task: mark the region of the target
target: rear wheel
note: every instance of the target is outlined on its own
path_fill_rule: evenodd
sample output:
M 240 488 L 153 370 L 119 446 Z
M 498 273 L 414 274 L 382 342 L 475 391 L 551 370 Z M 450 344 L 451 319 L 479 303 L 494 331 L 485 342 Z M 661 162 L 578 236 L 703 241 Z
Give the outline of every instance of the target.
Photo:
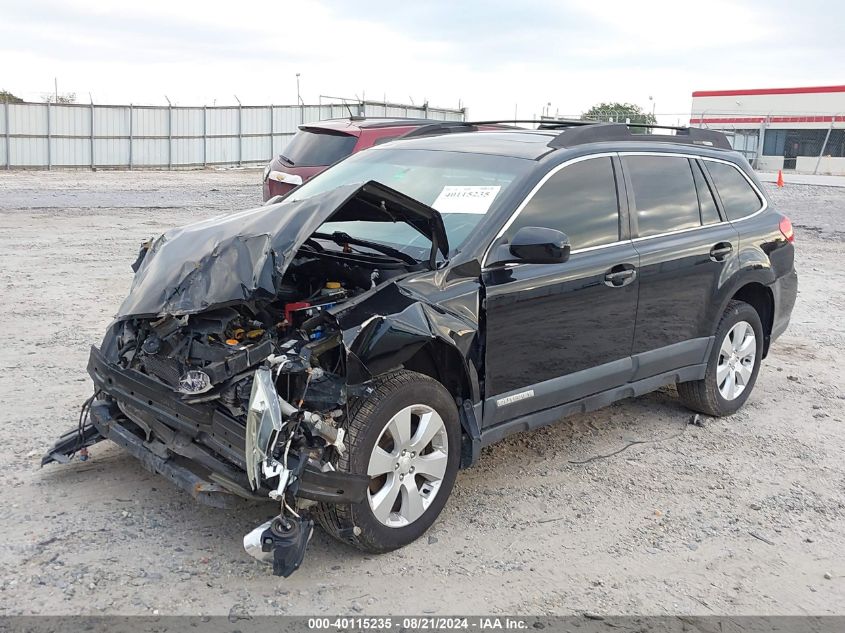
M 749 304 L 739 301 L 731 301 L 724 312 L 716 331 L 714 347 L 708 360 L 704 379 L 677 384 L 678 392 L 683 403 L 690 409 L 717 417 L 733 414 L 745 403 L 756 381 L 762 357 L 763 339 L 762 325 L 757 311 Z
M 423 534 L 434 522 L 444 506 L 453 486 L 459 463 L 461 435 L 456 405 L 448 391 L 438 382 L 424 375 L 407 371 L 400 371 L 382 377 L 369 395 L 356 401 L 351 409 L 346 442 L 347 448 L 337 465 L 339 471 L 367 474 L 371 478 L 366 498 L 362 503 L 339 505 L 320 504 L 316 513 L 318 521 L 329 534 L 367 551 L 384 552 L 409 544 Z

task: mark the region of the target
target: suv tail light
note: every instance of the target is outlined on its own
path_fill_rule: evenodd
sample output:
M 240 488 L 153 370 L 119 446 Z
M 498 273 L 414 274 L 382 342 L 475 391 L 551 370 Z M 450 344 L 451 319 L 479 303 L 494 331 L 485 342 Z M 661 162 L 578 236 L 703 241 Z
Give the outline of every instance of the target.
M 791 221 L 788 217 L 783 217 L 780 221 L 779 225 L 779 229 L 782 234 L 787 241 L 791 243 L 794 242 L 795 237 Z

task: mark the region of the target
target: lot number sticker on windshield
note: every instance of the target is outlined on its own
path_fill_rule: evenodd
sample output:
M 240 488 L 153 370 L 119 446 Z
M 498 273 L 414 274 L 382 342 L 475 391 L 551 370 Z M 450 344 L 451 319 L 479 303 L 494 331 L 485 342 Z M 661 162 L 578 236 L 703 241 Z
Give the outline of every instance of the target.
M 445 186 L 431 206 L 441 213 L 485 214 L 488 210 L 502 186 Z

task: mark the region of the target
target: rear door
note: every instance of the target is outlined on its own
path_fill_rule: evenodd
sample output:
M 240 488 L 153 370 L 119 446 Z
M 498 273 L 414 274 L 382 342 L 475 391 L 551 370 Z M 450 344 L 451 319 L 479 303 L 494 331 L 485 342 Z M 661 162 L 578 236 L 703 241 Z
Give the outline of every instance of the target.
M 719 290 L 736 266 L 739 234 L 720 214 L 708 175 L 695 157 L 668 154 L 626 153 L 621 156 L 631 210 L 632 240 L 640 259 L 639 294 L 632 354 L 635 366 L 633 381 L 704 361 L 715 322 Z
M 637 299 L 637 253 L 628 237 L 627 211 L 622 182 L 618 159 L 609 155 L 578 160 L 555 171 L 530 196 L 499 238 L 508 240 L 523 226 L 537 226 L 556 229 L 568 234 L 572 248 L 569 261 L 558 264 L 514 264 L 485 267 L 482 275 L 485 291 L 486 348 L 484 426 L 490 426 L 624 384 L 631 372 L 631 348 Z

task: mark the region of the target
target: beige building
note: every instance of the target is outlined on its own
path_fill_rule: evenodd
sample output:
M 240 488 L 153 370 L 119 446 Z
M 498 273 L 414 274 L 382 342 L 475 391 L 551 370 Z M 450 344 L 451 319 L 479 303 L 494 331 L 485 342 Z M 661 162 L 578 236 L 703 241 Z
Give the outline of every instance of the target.
M 735 149 L 743 152 L 756 168 L 763 170 L 794 170 L 799 172 L 845 174 L 845 85 L 788 88 L 693 91 L 690 125 L 721 130 L 727 133 Z

